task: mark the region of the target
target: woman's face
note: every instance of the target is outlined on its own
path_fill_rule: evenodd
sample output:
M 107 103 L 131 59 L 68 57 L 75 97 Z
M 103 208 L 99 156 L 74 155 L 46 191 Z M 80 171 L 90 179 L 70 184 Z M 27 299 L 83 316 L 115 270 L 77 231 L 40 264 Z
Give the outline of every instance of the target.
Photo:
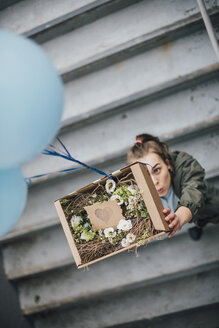
M 167 193 L 170 187 L 171 183 L 171 176 L 169 170 L 170 169 L 171 169 L 169 162 L 165 163 L 161 157 L 157 154 L 152 152 L 149 152 L 149 153 L 141 158 L 137 158 L 139 159 L 137 161 L 150 164 L 154 169 L 154 170 L 148 165 L 147 167 L 149 171 L 153 181 L 156 189 L 160 197 L 165 196 Z

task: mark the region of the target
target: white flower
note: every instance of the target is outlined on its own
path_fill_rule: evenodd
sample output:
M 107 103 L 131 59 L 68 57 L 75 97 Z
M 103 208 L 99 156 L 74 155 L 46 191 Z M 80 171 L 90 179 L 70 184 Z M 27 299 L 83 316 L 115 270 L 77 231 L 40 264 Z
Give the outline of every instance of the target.
M 132 227 L 132 225 L 131 220 L 129 220 L 121 219 L 118 224 L 117 226 L 117 230 L 118 229 L 125 231 L 129 231 Z
M 135 195 L 136 191 L 136 190 L 133 186 L 129 186 L 127 189 L 131 192 L 132 195 Z
M 90 230 L 91 231 L 86 231 L 86 230 L 82 232 L 80 238 L 81 239 L 87 241 L 89 241 L 93 239 L 95 234 L 96 233 Z
M 127 189 L 131 192 L 132 195 L 136 195 L 136 194 L 139 190 L 138 186 L 136 185 L 131 185 L 130 187 L 129 185 Z
M 112 193 L 113 193 L 116 187 L 116 184 L 114 180 L 112 179 L 108 179 L 106 182 L 105 188 L 106 188 L 107 193 L 111 194 Z
M 116 200 L 118 204 L 118 205 L 122 205 L 123 204 L 123 200 L 121 196 L 117 195 L 112 195 L 114 196 L 111 196 L 110 200 Z
M 80 239 L 88 241 L 89 239 L 86 232 L 85 231 L 81 233 Z
M 85 223 L 84 226 L 85 229 L 90 226 L 89 223 Z
M 136 238 L 136 236 L 132 233 L 128 233 L 126 237 L 126 240 L 130 243 L 134 242 Z
M 82 222 L 82 218 L 79 216 L 75 216 L 75 215 L 71 218 L 71 222 L 72 228 L 78 227 L 77 226 Z
M 109 228 L 105 228 L 104 231 L 104 233 L 105 237 L 110 238 L 114 238 L 116 235 L 116 231 L 114 231 L 114 228 L 110 227 Z
M 123 238 L 121 242 L 122 247 L 126 247 L 130 245 L 127 239 L 125 238 Z

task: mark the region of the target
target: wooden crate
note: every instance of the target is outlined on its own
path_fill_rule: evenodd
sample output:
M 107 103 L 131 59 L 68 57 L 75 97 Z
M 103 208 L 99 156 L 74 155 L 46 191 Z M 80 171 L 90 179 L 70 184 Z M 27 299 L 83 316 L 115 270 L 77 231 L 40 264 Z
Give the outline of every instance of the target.
M 164 218 L 163 210 L 163 206 L 159 196 L 156 190 L 146 165 L 137 162 L 112 173 L 112 177 L 116 177 L 120 178 L 130 173 L 132 173 L 136 183 L 139 188 L 146 207 L 154 227 L 159 233 L 156 234 L 146 239 L 145 242 L 155 239 L 166 234 L 169 230 L 168 225 Z M 55 206 L 68 242 L 77 266 L 79 268 L 87 266 L 109 257 L 128 250 L 134 248 L 139 247 L 138 243 L 134 243 L 128 246 L 106 255 L 93 260 L 87 263 L 82 263 L 82 261 L 76 245 L 74 241 L 73 236 L 66 217 L 61 204 L 61 200 L 71 198 L 78 193 L 91 192 L 95 189 L 98 184 L 105 184 L 108 178 L 104 177 L 82 188 L 55 201 Z M 112 201 L 108 201 L 109 205 L 110 207 Z

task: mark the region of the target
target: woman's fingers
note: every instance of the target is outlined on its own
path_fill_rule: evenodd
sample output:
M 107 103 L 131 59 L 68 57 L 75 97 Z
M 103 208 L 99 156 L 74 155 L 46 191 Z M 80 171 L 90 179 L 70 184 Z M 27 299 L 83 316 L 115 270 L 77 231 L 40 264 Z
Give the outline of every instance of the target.
M 173 229 L 179 222 L 178 218 L 175 216 L 175 217 L 171 223 L 169 224 L 169 228 Z
M 171 212 L 170 214 L 165 217 L 165 220 L 169 222 L 173 222 L 172 221 L 175 217 L 175 213 Z
M 177 220 L 177 223 L 173 229 L 168 235 L 168 238 L 171 238 L 177 231 L 181 229 L 180 224 Z
M 163 212 L 166 216 L 167 215 L 171 212 L 169 208 L 165 208 L 164 210 L 163 208 Z
M 173 212 L 171 212 L 169 208 L 165 208 L 163 211 L 163 213 L 166 215 L 165 219 L 168 223 L 169 227 L 172 231 L 168 234 L 168 238 L 172 237 L 176 232 L 177 231 L 181 229 L 181 228 L 178 216 Z

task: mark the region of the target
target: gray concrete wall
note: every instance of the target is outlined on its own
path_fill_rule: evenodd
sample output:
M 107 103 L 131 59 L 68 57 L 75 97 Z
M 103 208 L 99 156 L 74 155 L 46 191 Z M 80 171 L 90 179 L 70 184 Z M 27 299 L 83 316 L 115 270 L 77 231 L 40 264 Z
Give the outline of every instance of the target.
M 168 143 L 171 148 L 186 151 L 194 156 L 206 170 L 206 179 L 219 188 L 219 105 L 219 66 L 201 18 L 196 0 L 150 0 L 144 1 L 116 0 L 50 1 L 32 0 L 12 1 L 8 8 L 5 1 L 0 8 L 0 26 L 25 35 L 39 43 L 48 54 L 62 77 L 65 91 L 65 105 L 59 135 L 73 156 L 109 173 L 124 166 L 126 152 L 133 143 L 137 134 L 145 132 L 155 134 Z M 216 328 L 219 324 L 217 308 L 219 302 L 218 285 L 219 251 L 218 226 L 208 225 L 200 242 L 193 242 L 188 235 L 189 223 L 173 238 L 154 242 L 139 249 L 139 259 L 132 253 L 121 254 L 96 264 L 87 272 L 79 271 L 76 267 L 54 207 L 53 201 L 99 178 L 96 174 L 85 169 L 60 175 L 56 171 L 71 167 L 73 163 L 40 155 L 22 166 L 26 177 L 48 172 L 53 172 L 49 176 L 33 181 L 29 191 L 27 206 L 17 225 L 1 240 L 5 275 L 16 287 L 20 310 L 35 328 L 63 327 L 88 328 L 113 327 L 160 327 L 161 319 L 164 327 L 196 327 L 197 321 L 202 328 L 211 321 L 211 328 Z M 205 1 L 217 34 L 219 36 L 219 0 Z

